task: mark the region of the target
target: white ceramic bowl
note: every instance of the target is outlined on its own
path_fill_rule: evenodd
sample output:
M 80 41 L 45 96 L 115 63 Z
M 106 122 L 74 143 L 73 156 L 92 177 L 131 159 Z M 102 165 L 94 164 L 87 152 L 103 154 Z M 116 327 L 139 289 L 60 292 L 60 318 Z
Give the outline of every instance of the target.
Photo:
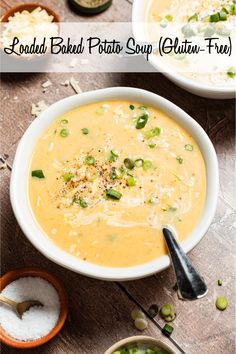
M 127 280 L 141 278 L 158 272 L 166 268 L 170 265 L 170 257 L 166 255 L 148 263 L 136 266 L 124 268 L 114 268 L 99 266 L 88 262 L 84 262 L 64 251 L 51 242 L 47 236 L 41 231 L 32 214 L 28 198 L 27 187 L 28 172 L 30 160 L 35 143 L 42 133 L 52 121 L 66 112 L 78 106 L 102 100 L 119 99 L 124 99 L 134 101 L 139 101 L 147 105 L 155 107 L 161 110 L 171 117 L 191 133 L 198 144 L 203 154 L 206 166 L 207 178 L 207 191 L 205 207 L 203 215 L 199 223 L 183 244 L 183 248 L 185 252 L 189 251 L 199 242 L 206 232 L 212 221 L 216 208 L 218 189 L 218 167 L 216 154 L 213 146 L 207 135 L 200 125 L 182 110 L 169 101 L 153 93 L 144 90 L 133 88 L 117 87 L 88 92 L 66 98 L 55 103 L 48 108 L 38 117 L 33 121 L 24 134 L 20 142 L 16 153 L 11 177 L 10 190 L 11 203 L 16 217 L 20 226 L 27 237 L 34 246 L 43 254 L 51 260 L 58 264 L 76 272 L 92 277 L 107 280 Z
M 159 71 L 163 73 L 166 77 L 182 88 L 186 89 L 188 91 L 197 95 L 209 98 L 218 99 L 226 99 L 235 98 L 235 87 L 231 86 L 230 87 L 217 85 L 212 85 L 199 82 L 191 80 L 178 73 L 168 65 L 159 59 L 157 55 L 151 54 L 149 58 L 150 64 Z M 145 16 L 147 5 L 152 0 L 134 0 L 132 10 L 132 24 L 134 36 L 136 38 L 144 38 L 145 31 Z M 158 0 L 163 1 L 165 0 Z
M 106 350 L 104 354 L 112 354 L 117 350 L 128 345 L 136 345 L 134 344 L 148 345 L 154 347 L 158 347 L 165 350 L 167 353 L 172 354 L 176 354 L 180 353 L 178 352 L 165 343 L 157 339 L 147 336 L 133 336 L 121 340 L 116 343 Z

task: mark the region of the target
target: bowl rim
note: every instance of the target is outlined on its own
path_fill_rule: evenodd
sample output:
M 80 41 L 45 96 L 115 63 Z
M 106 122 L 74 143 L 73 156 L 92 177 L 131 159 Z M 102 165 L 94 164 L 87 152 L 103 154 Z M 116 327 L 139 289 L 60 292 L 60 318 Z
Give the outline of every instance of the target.
M 8 272 L 3 275 L 0 279 L 0 292 L 9 284 L 14 281 L 22 277 L 39 277 L 43 279 L 48 281 L 56 290 L 58 294 L 60 301 L 61 306 L 60 310 L 60 314 L 56 326 L 46 335 L 38 339 L 30 341 L 25 342 L 20 340 L 15 339 L 6 333 L 0 325 L 0 342 L 12 347 L 20 349 L 24 349 L 37 347 L 43 345 L 57 335 L 62 328 L 64 324 L 68 314 L 68 301 L 66 292 L 64 287 L 59 279 L 50 273 L 46 269 L 40 268 L 31 268 L 19 268 Z
M 230 99 L 235 97 L 235 87 L 230 87 L 219 85 L 212 85 L 203 83 L 189 79 L 185 77 L 176 71 L 170 66 L 166 64 L 162 61 L 159 61 L 156 55 L 152 53 L 149 58 L 150 64 L 169 79 L 181 87 L 191 92 L 201 96 L 206 97 L 218 99 Z M 139 38 L 139 36 L 143 34 L 143 30 L 141 24 L 146 22 L 143 21 L 144 7 L 146 7 L 147 0 L 134 0 L 132 7 L 132 28 L 135 38 Z
M 144 336 L 138 335 L 140 336 L 133 336 L 122 339 L 115 343 L 110 347 L 106 350 L 104 354 L 113 354 L 113 352 L 117 350 L 123 346 L 128 345 L 134 343 L 150 343 L 151 345 L 155 345 L 159 346 L 163 349 L 168 351 L 169 354 L 176 354 L 178 353 L 175 349 L 171 347 L 166 343 L 161 340 L 155 338 L 150 336 Z
M 163 111 L 185 128 L 194 137 L 198 144 L 205 160 L 207 180 L 207 193 L 204 211 L 201 219 L 198 225 L 183 243 L 182 246 L 185 252 L 188 252 L 198 244 L 208 229 L 214 216 L 216 208 L 217 202 L 219 183 L 218 166 L 217 157 L 213 146 L 205 131 L 198 123 L 180 108 L 166 99 L 151 92 L 136 88 L 118 87 L 112 87 L 83 93 L 65 98 L 53 104 L 38 116 L 30 125 L 25 132 L 17 148 L 12 170 L 10 184 L 10 198 L 13 210 L 17 220 L 22 230 L 31 243 L 43 254 L 52 261 L 66 268 L 87 276 L 104 280 L 116 281 L 132 280 L 145 277 L 161 271 L 167 268 L 170 264 L 169 256 L 165 255 L 157 259 L 147 263 L 130 267 L 116 268 L 102 266 L 83 261 L 75 257 L 64 251 L 50 241 L 33 218 L 28 199 L 27 186 L 29 163 L 35 142 L 50 123 L 59 116 L 68 111 L 78 106 L 104 100 L 115 99 L 129 99 L 135 101 L 140 101 Z
M 16 12 L 20 11 L 27 10 L 30 8 L 34 8 L 41 7 L 41 8 L 46 10 L 48 14 L 53 16 L 54 17 L 53 22 L 57 22 L 58 23 L 60 22 L 60 18 L 49 6 L 41 4 L 42 3 L 33 2 L 29 2 L 31 3 L 20 3 L 17 5 L 10 8 L 4 13 L 3 14 L 0 19 L 0 22 L 4 23 L 8 22 L 8 18 L 11 16 L 13 16 Z

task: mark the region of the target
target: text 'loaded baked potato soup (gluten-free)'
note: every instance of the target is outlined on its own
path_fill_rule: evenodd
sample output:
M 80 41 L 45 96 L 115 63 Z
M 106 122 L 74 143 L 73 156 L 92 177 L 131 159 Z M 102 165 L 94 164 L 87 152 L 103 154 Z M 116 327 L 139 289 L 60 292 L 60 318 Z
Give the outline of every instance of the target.
M 76 108 L 62 115 L 49 126 L 36 143 L 30 165 L 28 188 L 32 211 L 39 225 L 50 239 L 62 249 L 83 260 L 100 265 L 112 267 L 125 267 L 141 264 L 155 259 L 167 253 L 162 233 L 162 225 L 171 225 L 176 231 L 181 242 L 185 239 L 198 223 L 203 212 L 206 193 L 206 174 L 204 160 L 197 144 L 187 131 L 164 113 L 155 108 L 146 106 L 139 102 L 115 101 L 98 102 Z

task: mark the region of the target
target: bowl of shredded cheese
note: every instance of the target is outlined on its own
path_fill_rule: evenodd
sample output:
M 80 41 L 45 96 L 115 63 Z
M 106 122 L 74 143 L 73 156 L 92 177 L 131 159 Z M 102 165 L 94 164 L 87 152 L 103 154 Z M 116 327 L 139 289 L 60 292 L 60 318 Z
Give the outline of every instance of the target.
M 55 37 L 59 35 L 59 16 L 47 6 L 36 3 L 28 3 L 26 4 L 22 4 L 12 8 L 5 13 L 1 19 L 1 25 L 0 48 L 11 48 L 14 38 L 16 38 L 20 41 L 14 45 L 14 51 L 11 55 L 15 58 L 29 59 L 41 57 L 45 55 L 40 53 L 39 54 L 23 53 L 19 56 L 20 50 L 20 46 L 26 47 L 27 46 L 31 46 L 35 39 L 35 46 L 41 46 L 43 45 L 49 49 L 50 37 Z

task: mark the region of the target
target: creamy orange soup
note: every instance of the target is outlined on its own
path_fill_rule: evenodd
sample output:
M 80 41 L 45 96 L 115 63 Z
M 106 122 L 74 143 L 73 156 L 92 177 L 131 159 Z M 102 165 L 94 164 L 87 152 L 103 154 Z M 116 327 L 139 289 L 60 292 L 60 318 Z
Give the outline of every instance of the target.
M 31 209 L 38 223 L 48 237 L 59 247 L 82 260 L 106 266 L 123 267 L 141 264 L 155 259 L 167 253 L 162 233 L 162 225 L 169 225 L 175 229 L 180 241 L 183 241 L 198 223 L 203 211 L 206 192 L 206 174 L 204 160 L 197 144 L 189 133 L 164 113 L 152 107 L 146 107 L 142 103 L 125 101 L 105 101 L 79 107 L 62 115 L 49 126 L 36 143 L 30 165 L 28 186 Z

